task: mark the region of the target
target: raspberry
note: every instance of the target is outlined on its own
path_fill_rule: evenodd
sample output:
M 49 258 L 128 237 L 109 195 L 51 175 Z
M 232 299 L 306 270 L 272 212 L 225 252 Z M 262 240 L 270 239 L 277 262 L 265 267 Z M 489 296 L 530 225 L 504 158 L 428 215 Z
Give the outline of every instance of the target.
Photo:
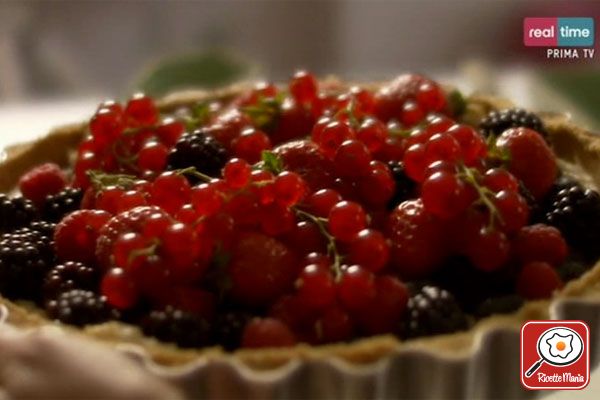
M 199 316 L 170 307 L 167 307 L 163 310 L 150 312 L 140 323 L 144 334 L 155 337 L 164 342 L 172 342 L 183 348 L 189 348 L 207 346 L 210 342 L 210 327 L 207 321 Z
M 416 182 L 407 175 L 403 162 L 399 161 L 390 161 L 388 165 L 392 173 L 395 183 L 395 191 L 393 196 L 388 203 L 388 208 L 393 209 L 405 200 L 409 200 L 415 198 L 415 194 L 417 186 Z
M 66 215 L 80 208 L 81 203 L 83 196 L 82 190 L 78 188 L 67 188 L 56 194 L 47 196 L 42 209 L 42 214 L 47 221 L 58 222 Z
M 271 318 L 265 318 L 263 319 L 254 319 L 247 324 L 244 330 L 242 340 L 242 347 L 249 348 L 278 347 L 287 347 L 295 345 L 296 341 L 295 337 L 288 327 L 281 321 Z
M 73 289 L 81 289 L 95 291 L 98 285 L 98 275 L 95 269 L 84 264 L 76 262 L 69 261 L 54 267 L 49 271 L 44 280 L 43 289 L 45 300 L 56 299 L 61 293 L 69 291 Z
M 309 187 L 310 191 L 313 192 L 320 189 L 332 187 L 335 178 L 332 174 L 333 168 L 333 163 L 322 155 L 319 150 L 317 145 L 309 141 L 294 141 L 278 146 L 273 150 L 275 154 L 279 156 L 282 161 L 284 169 L 295 172 L 301 176 Z
M 600 196 L 595 190 L 587 189 L 574 182 L 563 182 L 556 193 L 551 193 L 546 200 L 547 205 L 542 208 L 542 221 L 559 229 L 571 247 L 580 251 L 590 258 L 595 260 L 600 254 L 600 248 L 598 244 L 600 240 Z
M 37 166 L 23 175 L 19 180 L 19 189 L 24 197 L 32 201 L 36 206 L 41 207 L 44 203 L 46 197 L 60 192 L 65 187 L 67 182 L 65 174 L 58 165 L 50 163 Z
M 0 192 L 0 233 L 5 232 L 9 232 L 22 227 L 26 226 L 35 219 L 37 212 L 36 208 L 31 201 L 22 197 L 17 197 L 11 198 Z
M 46 305 L 46 311 L 49 317 L 71 325 L 82 326 L 101 323 L 106 321 L 114 316 L 104 297 L 87 290 L 74 289 L 62 293 L 54 300 L 48 301 Z
M 403 202 L 390 214 L 388 224 L 388 237 L 391 243 L 391 262 L 403 278 L 425 277 L 441 264 L 447 253 L 447 241 L 445 225 L 430 214 L 425 210 L 422 201 L 418 199 Z
M 210 176 L 218 177 L 228 158 L 227 150 L 216 140 L 208 134 L 205 128 L 190 133 L 184 134 L 179 140 L 167 158 L 167 169 L 172 170 L 181 169 L 189 167 L 195 167 L 198 171 Z M 188 179 L 194 180 L 194 178 L 188 176 Z
M 557 175 L 558 170 L 555 157 L 552 151 L 541 135 L 532 130 L 525 128 L 511 128 L 500 135 L 497 141 L 498 148 L 502 151 L 506 151 L 509 155 L 508 168 L 511 173 L 521 180 L 534 197 L 539 200 L 549 191 L 553 184 Z
M 555 290 L 560 289 L 563 285 L 562 281 L 555 269 L 545 262 L 532 262 L 525 265 L 522 269 L 517 279 L 516 288 L 517 293 L 527 299 L 531 300 L 547 298 L 551 297 Z
M 535 261 L 545 262 L 553 266 L 559 266 L 565 261 L 568 251 L 566 243 L 559 230 L 553 227 L 541 224 L 537 224 L 524 227 L 518 232 L 513 242 L 513 247 L 515 255 L 520 262 L 524 264 Z
M 467 329 L 468 325 L 468 321 L 466 316 L 459 306 L 452 294 L 438 287 L 432 286 L 424 286 L 408 300 L 406 315 L 401 331 L 403 337 L 410 338 L 440 334 L 450 333 Z
M 230 311 L 228 312 L 218 314 L 213 331 L 214 338 L 214 342 L 219 344 L 225 349 L 229 351 L 233 351 L 241 346 L 242 336 L 243 331 L 246 325 L 251 319 L 251 315 L 243 312 L 235 311 Z
M 112 217 L 108 212 L 97 210 L 79 210 L 70 214 L 57 225 L 54 236 L 56 254 L 60 260 L 67 261 L 77 261 L 90 264 L 95 262 L 96 241 L 101 229 L 108 221 Z
M 290 289 L 298 272 L 299 262 L 294 254 L 279 240 L 257 233 L 247 233 L 241 235 L 234 247 L 228 269 L 231 281 L 231 295 L 242 304 L 257 306 L 266 305 Z
M 39 301 L 41 296 L 41 287 L 45 275 L 54 262 L 54 255 L 52 249 L 52 236 L 47 236 L 43 233 L 27 228 L 22 228 L 11 233 L 6 233 L 0 236 L 0 293 L 11 299 L 25 299 Z
M 479 126 L 481 132 L 485 138 L 492 136 L 499 136 L 505 131 L 510 128 L 524 127 L 535 131 L 545 137 L 547 136 L 543 123 L 539 117 L 535 114 L 522 109 L 517 108 L 515 109 L 493 110 L 480 121 Z

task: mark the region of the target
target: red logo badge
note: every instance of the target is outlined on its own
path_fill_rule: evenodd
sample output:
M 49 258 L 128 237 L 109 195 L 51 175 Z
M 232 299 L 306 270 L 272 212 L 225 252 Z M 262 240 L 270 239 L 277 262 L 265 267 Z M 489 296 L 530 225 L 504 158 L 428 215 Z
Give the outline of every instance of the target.
M 535 390 L 550 389 L 583 389 L 589 384 L 589 328 L 583 321 L 568 321 L 554 320 L 552 321 L 528 321 L 521 329 L 521 382 L 526 388 Z

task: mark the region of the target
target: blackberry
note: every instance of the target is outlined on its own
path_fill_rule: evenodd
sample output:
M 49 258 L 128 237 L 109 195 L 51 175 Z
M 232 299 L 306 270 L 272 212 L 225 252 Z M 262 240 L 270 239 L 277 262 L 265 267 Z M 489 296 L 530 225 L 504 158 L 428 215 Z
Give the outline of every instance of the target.
M 218 177 L 228 158 L 227 150 L 215 139 L 211 136 L 206 134 L 201 128 L 192 133 L 188 133 L 181 137 L 169 155 L 167 161 L 168 165 L 166 169 L 171 170 L 194 167 L 199 171 L 212 177 Z
M 575 181 L 561 183 L 563 184 L 557 188 L 558 191 L 550 194 L 545 200 L 545 205 L 542 217 L 542 222 L 554 226 L 559 229 L 571 247 L 581 252 L 586 257 L 594 260 L 600 256 L 600 220 L 600 194 L 593 190 L 584 188 Z
M 11 233 L 6 233 L 0 236 L 0 293 L 11 299 L 24 299 L 37 301 L 41 300 L 41 289 L 43 280 L 47 272 L 54 263 L 54 257 L 52 237 L 29 228 L 22 228 Z
M 10 198 L 5 194 L 0 193 L 0 233 L 7 232 L 26 226 L 37 217 L 37 211 L 33 203 L 29 200 L 19 196 L 19 197 Z
M 514 281 L 516 278 L 516 272 L 511 268 L 503 268 L 497 271 L 487 272 L 475 267 L 466 257 L 455 256 L 448 259 L 430 278 L 430 284 L 437 286 L 454 294 L 454 297 L 463 310 L 470 313 L 475 312 L 480 304 L 490 297 L 501 296 L 509 293 L 514 292 Z
M 210 344 L 210 327 L 206 320 L 196 315 L 169 306 L 161 311 L 152 311 L 147 316 L 142 319 L 141 324 L 142 330 L 146 335 L 155 337 L 160 340 L 166 342 L 172 342 L 183 348 L 200 347 Z
M 401 329 L 401 333 L 404 338 L 410 338 L 455 332 L 468 328 L 468 321 L 466 315 L 462 310 L 452 294 L 447 291 L 435 286 L 425 285 L 417 293 L 411 296 L 408 303 L 405 320 Z
M 228 312 L 221 314 L 219 314 L 215 322 L 215 325 L 213 330 L 214 342 L 220 345 L 225 349 L 231 351 L 240 347 L 242 335 L 244 329 L 247 323 L 252 317 L 250 314 L 242 312 Z
M 523 127 L 534 130 L 546 138 L 547 136 L 543 123 L 539 117 L 535 114 L 519 108 L 512 109 L 506 109 L 498 111 L 494 110 L 487 114 L 480 122 L 479 127 L 484 137 L 489 137 L 490 135 L 497 136 L 501 135 L 504 131 L 510 128 Z
M 75 289 L 61 293 L 56 299 L 46 302 L 46 311 L 49 317 L 71 325 L 82 326 L 104 322 L 113 316 L 112 310 L 108 305 L 104 296 L 100 296 L 91 291 L 78 289 Z
M 49 239 L 53 238 L 54 233 L 56 225 L 54 223 L 46 221 L 34 221 L 29 225 L 29 229 L 36 232 Z
M 83 193 L 81 189 L 77 188 L 67 188 L 56 194 L 47 196 L 42 209 L 42 214 L 45 220 L 54 222 L 58 222 L 67 214 L 80 208 L 81 201 L 83 197 Z
M 407 176 L 405 171 L 403 162 L 391 161 L 388 164 L 395 182 L 395 192 L 388 204 L 388 209 L 392 209 L 402 202 L 414 198 L 414 196 L 417 185 L 414 181 Z
M 582 275 L 589 269 L 594 265 L 589 263 L 578 260 L 570 259 L 557 268 L 557 271 L 562 280 L 565 282 L 578 278 Z
M 49 271 L 44 280 L 43 289 L 44 296 L 46 300 L 51 300 L 57 298 L 61 293 L 76 289 L 82 289 L 95 291 L 98 285 L 98 275 L 95 269 L 82 263 L 78 262 L 69 261 L 62 264 L 57 265 Z
M 524 299 L 520 296 L 516 294 L 503 295 L 505 296 L 487 298 L 484 302 L 480 304 L 475 315 L 478 319 L 497 314 L 507 314 L 518 310 L 524 303 Z

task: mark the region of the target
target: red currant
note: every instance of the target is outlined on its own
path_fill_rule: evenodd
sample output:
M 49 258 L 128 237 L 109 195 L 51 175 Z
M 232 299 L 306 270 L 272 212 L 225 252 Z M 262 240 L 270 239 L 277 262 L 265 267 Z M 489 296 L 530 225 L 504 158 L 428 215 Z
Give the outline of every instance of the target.
M 329 214 L 329 230 L 333 236 L 342 241 L 349 241 L 353 239 L 356 234 L 367 226 L 367 217 L 363 209 L 359 204 L 349 201 L 343 201 L 334 205 Z

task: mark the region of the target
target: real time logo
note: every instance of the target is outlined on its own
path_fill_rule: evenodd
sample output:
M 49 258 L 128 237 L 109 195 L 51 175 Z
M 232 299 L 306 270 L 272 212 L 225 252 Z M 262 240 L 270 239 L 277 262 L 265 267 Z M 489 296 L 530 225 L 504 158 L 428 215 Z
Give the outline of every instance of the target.
M 580 59 L 578 58 L 590 59 L 594 58 L 595 53 L 594 44 L 595 34 L 593 18 L 555 18 L 525 18 L 523 24 L 523 35 L 524 45 L 530 47 L 547 47 L 546 52 L 546 57 L 556 59 Z

